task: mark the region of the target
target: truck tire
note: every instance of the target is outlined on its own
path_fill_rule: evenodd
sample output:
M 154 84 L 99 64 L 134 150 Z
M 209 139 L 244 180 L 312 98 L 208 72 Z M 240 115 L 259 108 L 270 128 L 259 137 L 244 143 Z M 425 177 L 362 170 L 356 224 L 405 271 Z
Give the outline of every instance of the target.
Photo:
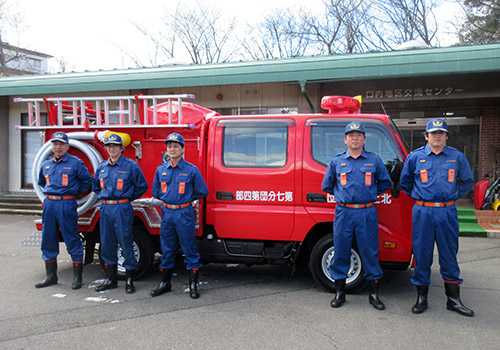
M 135 258 L 139 261 L 137 266 L 134 279 L 140 278 L 143 274 L 149 270 L 153 263 L 155 251 L 153 242 L 146 229 L 141 225 L 133 225 L 134 243 L 133 241 Z M 121 247 L 118 244 L 118 279 L 123 280 L 125 279 L 125 269 L 123 266 L 124 259 Z M 101 250 L 99 246 L 99 256 L 101 265 L 104 270 L 104 262 L 101 256 Z
M 315 281 L 321 286 L 330 291 L 335 292 L 335 283 L 330 274 L 329 267 L 333 258 L 334 253 L 333 240 L 333 234 L 328 234 L 317 241 L 311 252 L 309 266 L 312 275 Z M 353 248 L 351 251 L 351 264 L 346 281 L 346 293 L 356 293 L 360 291 L 365 287 L 367 282 L 363 275 L 363 265 L 358 252 Z

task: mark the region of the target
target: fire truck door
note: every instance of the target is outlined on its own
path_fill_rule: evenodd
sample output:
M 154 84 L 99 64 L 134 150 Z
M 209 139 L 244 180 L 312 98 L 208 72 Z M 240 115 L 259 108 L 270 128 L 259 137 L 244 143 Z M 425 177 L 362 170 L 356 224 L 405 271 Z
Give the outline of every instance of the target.
M 295 124 L 293 120 L 276 119 L 276 120 L 263 119 L 229 120 L 219 120 L 215 129 L 213 163 L 213 184 L 211 197 L 213 223 L 218 236 L 222 238 L 247 239 L 288 240 L 294 228 L 295 162 Z

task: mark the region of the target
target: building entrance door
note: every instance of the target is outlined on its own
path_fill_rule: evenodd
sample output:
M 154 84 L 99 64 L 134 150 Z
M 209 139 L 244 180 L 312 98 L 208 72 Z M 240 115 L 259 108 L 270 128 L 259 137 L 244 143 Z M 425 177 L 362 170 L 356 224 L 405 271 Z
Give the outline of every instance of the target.
M 454 117 L 450 118 L 444 118 L 447 122 L 449 133 L 449 137 L 447 145 L 455 148 L 464 153 L 468 160 L 476 180 L 478 180 L 479 156 L 479 119 L 460 117 Z M 412 151 L 426 144 L 424 134 L 427 122 L 433 118 L 417 118 L 415 119 L 392 119 L 395 123 L 400 131 L 408 146 L 410 151 Z

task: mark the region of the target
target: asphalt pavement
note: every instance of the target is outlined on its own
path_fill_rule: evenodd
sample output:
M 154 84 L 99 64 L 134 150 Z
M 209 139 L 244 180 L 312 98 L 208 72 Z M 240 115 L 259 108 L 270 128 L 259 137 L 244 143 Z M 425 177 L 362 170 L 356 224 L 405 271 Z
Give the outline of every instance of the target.
M 84 267 L 84 288 L 75 291 L 71 290 L 72 266 L 64 244 L 60 245 L 58 284 L 38 290 L 33 286 L 45 277 L 40 247 L 20 244 L 34 231 L 33 216 L 0 215 L 0 270 L 1 297 L 0 302 L 0 349 L 243 349 L 432 349 L 439 348 L 462 349 L 498 349 L 500 345 L 500 238 L 461 237 L 459 259 L 463 281 L 461 292 L 464 304 L 476 312 L 471 319 L 446 310 L 446 299 L 437 261 L 435 256 L 429 295 L 429 309 L 421 315 L 411 314 L 411 307 L 416 299 L 415 288 L 410 283 L 411 270 L 402 272 L 386 271 L 380 287 L 381 298 L 386 304 L 386 311 L 378 311 L 368 304 L 367 291 L 347 296 L 347 302 L 340 309 L 331 309 L 330 304 L 333 295 L 317 286 L 307 270 L 294 271 L 290 266 L 249 266 L 232 264 L 210 264 L 204 267 L 200 276 L 200 299 L 192 301 L 187 293 L 187 275 L 180 261 L 174 272 L 172 292 L 152 299 L 148 292 L 158 284 L 159 273 L 152 271 L 136 282 L 136 294 L 125 294 L 124 281 L 119 281 L 119 288 L 97 294 L 93 289 L 105 276 L 98 262 Z

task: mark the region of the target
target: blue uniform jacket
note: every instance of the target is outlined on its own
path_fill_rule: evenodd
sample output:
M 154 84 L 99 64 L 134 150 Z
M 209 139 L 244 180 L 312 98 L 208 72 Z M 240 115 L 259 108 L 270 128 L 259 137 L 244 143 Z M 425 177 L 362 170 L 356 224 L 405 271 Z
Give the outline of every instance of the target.
M 167 204 L 172 204 L 177 205 L 191 202 L 204 197 L 208 195 L 209 191 L 205 182 L 200 172 L 197 167 L 181 158 L 176 166 L 172 167 L 170 161 L 159 166 L 156 171 L 153 183 L 152 191 L 152 195 Z
M 148 190 L 148 185 L 141 169 L 135 161 L 127 158 L 122 155 L 118 159 L 114 165 L 111 166 L 110 159 L 100 163 L 94 175 L 92 186 L 92 190 L 98 194 L 99 199 L 108 200 L 128 199 L 132 201 L 141 197 Z
M 428 144 L 426 146 L 419 148 L 410 154 L 407 159 L 400 178 L 401 189 L 413 199 L 432 202 L 446 202 L 456 200 L 470 191 L 474 183 L 473 175 L 468 162 L 463 153 L 452 147 L 445 146 L 442 152 L 438 154 L 433 153 Z
M 352 158 L 348 149 L 332 158 L 330 161 L 322 183 L 322 190 L 326 192 L 334 195 L 335 201 L 339 203 L 362 204 L 376 201 L 378 195 L 391 188 L 392 182 L 388 173 L 382 161 L 378 155 L 362 150 L 361 155 L 357 158 Z
M 66 154 L 57 162 L 54 157 L 43 162 L 39 174 L 38 184 L 43 188 L 43 193 L 47 195 L 67 196 L 72 195 L 78 196 L 91 188 L 92 178 L 88 170 L 81 159 L 70 154 Z

